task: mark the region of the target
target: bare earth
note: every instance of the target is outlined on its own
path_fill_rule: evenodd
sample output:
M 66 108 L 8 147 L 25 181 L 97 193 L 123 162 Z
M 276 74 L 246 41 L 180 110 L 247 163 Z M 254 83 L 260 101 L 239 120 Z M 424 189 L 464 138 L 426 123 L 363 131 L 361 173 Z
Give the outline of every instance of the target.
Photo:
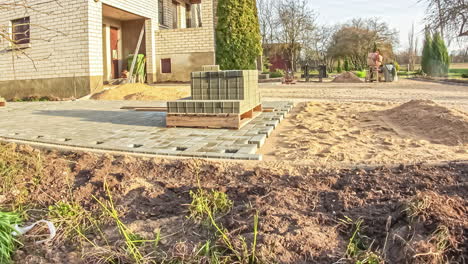
M 281 100 L 286 100 L 298 102 L 314 101 L 323 102 L 354 102 L 358 101 L 375 102 L 399 102 L 403 103 L 414 99 L 431 100 L 443 105 L 457 108 L 468 112 L 468 86 L 460 84 L 445 84 L 430 82 L 407 80 L 402 79 L 397 82 L 391 83 L 350 83 L 348 84 L 324 82 L 326 83 L 299 83 L 295 85 L 286 85 L 266 83 L 260 84 L 260 91 L 264 100 L 270 101 Z
M 468 86 L 451 85 L 405 80 L 393 83 L 364 84 L 303 83 L 295 85 L 262 84 L 262 94 L 266 100 L 294 100 L 299 104 L 276 130 L 260 150 L 266 161 L 288 160 L 297 163 L 329 167 L 362 165 L 409 164 L 424 162 L 437 162 L 451 160 L 468 160 Z M 434 101 L 416 101 L 399 108 L 397 106 L 415 99 L 430 99 Z
M 400 107 L 393 103 L 352 102 L 346 103 L 323 103 L 317 102 L 301 103 L 271 136 L 260 150 L 266 161 L 281 160 L 289 160 L 297 163 L 329 167 L 367 165 L 397 164 L 401 163 L 408 164 L 423 162 L 435 162 L 451 160 L 468 160 L 468 114 L 439 106 L 429 101 L 412 101 Z
M 180 85 L 165 85 L 151 86 L 144 84 L 140 83 L 136 83 L 132 84 L 128 83 L 115 87 L 111 89 L 102 91 L 91 96 L 91 99 L 96 100 L 118 100 L 141 101 L 165 101 L 176 100 L 190 96 L 190 86 L 184 84 Z

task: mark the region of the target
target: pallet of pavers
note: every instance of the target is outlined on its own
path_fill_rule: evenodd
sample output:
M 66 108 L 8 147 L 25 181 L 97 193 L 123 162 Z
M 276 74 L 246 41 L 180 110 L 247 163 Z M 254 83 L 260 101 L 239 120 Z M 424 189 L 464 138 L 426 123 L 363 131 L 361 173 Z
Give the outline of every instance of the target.
M 166 123 L 168 127 L 192 127 L 215 128 L 225 128 L 238 129 L 240 128 L 262 112 L 261 99 L 258 89 L 258 71 L 254 70 L 222 71 L 217 71 L 211 71 L 193 72 L 191 75 L 191 91 L 192 95 L 191 100 L 172 101 L 167 103 L 167 114 Z

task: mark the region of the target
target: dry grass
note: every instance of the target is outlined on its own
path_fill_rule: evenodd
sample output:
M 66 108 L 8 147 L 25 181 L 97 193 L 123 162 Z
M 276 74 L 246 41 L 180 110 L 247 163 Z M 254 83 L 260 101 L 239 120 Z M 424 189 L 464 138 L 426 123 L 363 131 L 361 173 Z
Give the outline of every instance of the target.
M 172 86 L 151 86 L 144 84 L 138 83 L 133 84 L 124 84 L 117 87 L 94 94 L 90 99 L 99 100 L 117 100 L 160 101 L 176 100 L 190 96 L 190 88 L 188 85 Z

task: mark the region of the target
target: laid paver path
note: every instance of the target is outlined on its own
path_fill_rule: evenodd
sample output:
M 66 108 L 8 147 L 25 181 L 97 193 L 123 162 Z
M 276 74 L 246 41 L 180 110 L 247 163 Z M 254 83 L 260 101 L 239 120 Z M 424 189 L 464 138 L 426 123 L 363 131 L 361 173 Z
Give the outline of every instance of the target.
M 267 112 L 263 113 L 239 130 L 219 129 L 165 128 L 165 113 L 159 112 L 141 112 L 119 109 L 123 106 L 164 106 L 165 102 L 96 101 L 87 100 L 70 102 L 48 102 L 8 103 L 7 107 L 0 109 L 0 138 L 67 146 L 161 155 L 212 158 L 221 158 L 255 160 L 260 160 L 262 155 L 256 154 L 257 150 L 292 107 L 292 103 L 284 102 L 266 102 L 264 106 L 276 108 L 274 112 Z

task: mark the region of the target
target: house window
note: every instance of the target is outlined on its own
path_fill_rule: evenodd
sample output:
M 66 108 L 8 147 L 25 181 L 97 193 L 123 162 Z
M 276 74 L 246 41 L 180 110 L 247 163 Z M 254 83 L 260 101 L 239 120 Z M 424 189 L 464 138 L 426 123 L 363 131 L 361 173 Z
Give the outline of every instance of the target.
M 172 28 L 176 29 L 179 28 L 179 3 L 175 2 L 172 2 L 172 24 L 173 22 Z
M 25 18 L 16 19 L 11 21 L 12 31 L 12 39 L 14 43 L 14 44 L 18 45 L 19 44 L 26 44 L 30 43 L 30 17 L 23 17 Z
M 186 26 L 187 28 L 191 28 L 192 27 L 191 24 L 191 6 L 190 4 L 186 4 Z
M 164 0 L 158 0 L 158 11 L 159 23 L 160 25 L 164 25 L 165 24 L 164 21 Z
M 186 16 L 189 17 L 190 17 L 190 27 L 202 27 L 201 14 L 201 4 L 199 3 L 197 4 L 191 4 L 190 7 L 190 14 Z
M 161 59 L 161 73 L 171 73 L 171 59 L 169 58 L 165 58 L 167 59 Z

